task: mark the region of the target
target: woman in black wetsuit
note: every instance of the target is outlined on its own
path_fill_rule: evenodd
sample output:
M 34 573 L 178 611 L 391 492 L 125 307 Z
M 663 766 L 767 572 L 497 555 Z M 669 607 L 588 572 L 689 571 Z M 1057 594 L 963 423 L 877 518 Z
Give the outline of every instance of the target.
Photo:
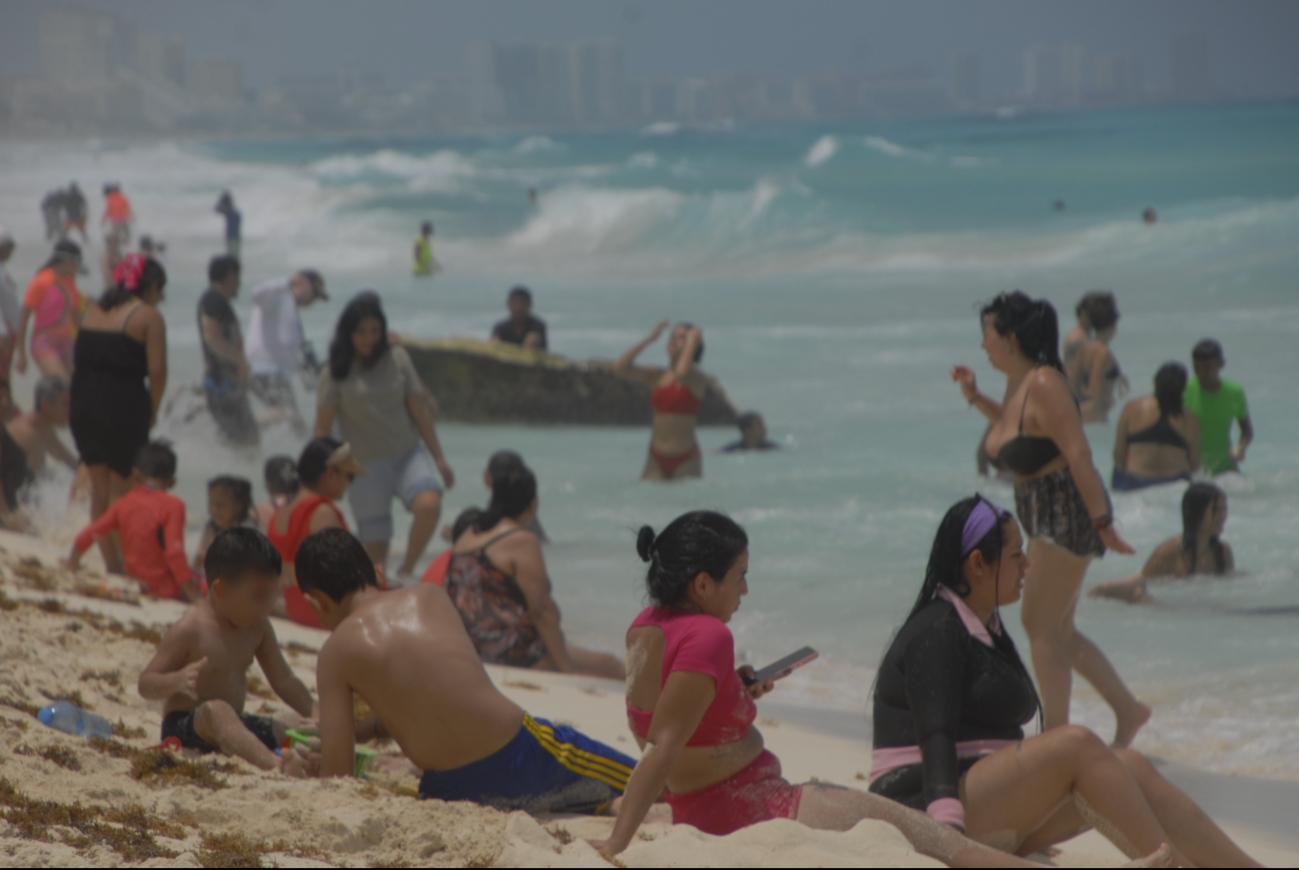
M 117 498 L 127 492 L 137 452 L 147 443 L 167 381 L 166 323 L 156 307 L 162 299 L 167 276 L 158 261 L 129 253 L 113 271 L 113 285 L 86 311 L 74 346 L 74 373 L 72 378 L 70 426 L 78 452 L 89 471 L 92 487 L 91 519 L 98 519 Z M 123 571 L 120 547 L 114 535 L 100 544 L 109 571 Z
M 1060 357 L 1056 313 L 1051 304 L 1017 291 L 997 297 L 981 310 L 984 349 L 992 366 L 1007 375 L 1006 391 L 1001 403 L 979 392 L 973 371 L 961 365 L 951 371 L 967 401 L 993 423 L 985 439 L 988 454 L 1014 475 L 1017 514 L 1024 529 L 1033 566 L 1026 577 L 1022 620 L 1030 639 L 1035 672 L 1040 685 L 1045 727 L 1049 729 L 1068 724 L 1073 668 L 1077 669 L 1114 709 L 1117 721 L 1115 746 L 1127 747 L 1151 712 L 1132 695 L 1101 650 L 1074 628 L 1074 613 L 1088 564 L 1109 549 L 1129 555 L 1134 550 L 1115 531 L 1108 495 L 1093 462 L 1075 397 L 1067 382 Z
M 936 535 L 919 599 L 883 659 L 874 693 L 874 745 L 870 790 L 964 830 L 968 838 L 1025 856 L 1094 827 L 1133 859 L 1168 842 L 1176 866 L 1257 866 L 1186 795 L 1166 781 L 1139 752 L 1109 749 L 1092 732 L 1080 726 L 1065 726 L 1025 739 L 1021 726 L 1035 718 L 1039 703 L 1031 680 L 1000 620 L 998 608 L 1018 601 L 1029 562 L 1015 518 L 979 496 L 958 501 L 946 514 Z

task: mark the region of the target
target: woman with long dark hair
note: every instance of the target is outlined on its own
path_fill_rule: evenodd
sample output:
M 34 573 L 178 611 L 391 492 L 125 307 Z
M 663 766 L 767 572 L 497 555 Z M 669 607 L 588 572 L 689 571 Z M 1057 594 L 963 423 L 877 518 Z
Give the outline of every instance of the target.
M 1189 485 L 1182 498 L 1182 533 L 1167 540 L 1157 547 L 1140 573 L 1130 577 L 1101 584 L 1089 590 L 1089 595 L 1117 599 L 1136 604 L 1151 603 L 1153 599 L 1148 590 L 1148 582 L 1157 579 L 1182 579 L 1198 575 L 1223 577 L 1235 571 L 1234 553 L 1229 544 L 1221 540 L 1228 514 L 1228 502 L 1226 493 L 1212 484 L 1202 482 Z
M 70 426 L 78 452 L 91 477 L 91 519 L 98 519 L 116 499 L 129 491 L 137 454 L 147 442 L 167 383 L 167 349 L 166 324 L 157 306 L 163 300 L 167 274 L 157 260 L 130 253 L 113 270 L 113 284 L 85 312 L 74 344 L 74 363 L 70 391 L 71 405 Z M 124 567 L 116 533 L 101 540 L 101 550 L 108 570 L 120 572 Z
M 1162 365 L 1154 377 L 1154 393 L 1131 400 L 1125 405 L 1117 425 L 1113 453 L 1114 465 L 1111 484 L 1115 491 L 1132 491 L 1158 485 L 1188 480 L 1199 467 L 1200 426 L 1196 415 L 1183 407 L 1183 397 L 1188 381 L 1187 368 L 1176 361 Z
M 344 308 L 329 349 L 329 365 L 322 370 L 318 381 L 315 438 L 329 435 L 335 419 L 366 473 L 351 486 L 348 497 L 358 526 L 357 535 L 377 565 L 385 566 L 393 530 L 391 501 L 399 497 L 413 517 L 405 556 L 397 577 L 410 578 L 436 528 L 440 516 L 443 485 L 438 479 L 439 472 L 448 489 L 454 486 L 455 477 L 443 454 L 425 396 L 425 388 L 404 347 L 389 345 L 386 317 L 377 293 L 363 290 Z
M 650 399 L 653 410 L 652 436 L 642 476 L 643 480 L 668 480 L 702 477 L 702 458 L 696 435 L 697 420 L 703 397 L 708 388 L 708 378 L 697 367 L 704 354 L 702 329 L 687 323 L 677 324 L 670 333 L 667 348 L 669 363 L 667 368 L 634 365 L 636 358 L 647 347 L 657 341 L 670 322 L 663 319 L 641 341 L 627 350 L 615 364 L 614 371 L 646 384 L 652 388 Z
M 874 692 L 874 745 L 870 790 L 961 829 L 974 840 L 997 843 L 1008 852 L 1027 856 L 1094 827 L 1130 858 L 1138 858 L 1166 843 L 1172 845 L 1174 866 L 1251 866 L 1255 863 L 1182 792 L 1166 781 L 1140 752 L 1108 748 L 1094 733 L 1080 726 L 1063 726 L 1026 739 L 1022 727 L 1037 715 L 1039 706 L 1031 678 L 1001 622 L 999 608 L 1018 601 L 1031 565 L 1018 525 L 1010 514 L 978 495 L 954 504 L 938 527 L 918 601 L 884 657 Z
M 1035 672 L 1040 685 L 1046 729 L 1068 724 L 1073 671 L 1075 667 L 1113 707 L 1117 721 L 1115 746 L 1128 746 L 1151 712 L 1133 696 L 1099 648 L 1074 628 L 1074 613 L 1088 563 L 1109 549 L 1129 555 L 1134 551 L 1115 529 L 1108 496 L 1093 461 L 1076 400 L 1066 380 L 1059 354 L 1056 313 L 1051 304 L 1017 291 L 999 295 L 982 309 L 983 347 L 993 367 L 1007 375 L 1006 391 L 1000 402 L 980 393 L 973 371 L 959 364 L 950 371 L 967 401 L 993 424 L 986 437 L 987 453 L 1014 474 L 1017 513 L 1028 538 L 1032 567 L 1027 576 L 1021 617 L 1030 639 Z
M 1079 400 L 1082 418 L 1085 423 L 1106 422 L 1117 391 L 1120 397 L 1127 395 L 1129 385 L 1110 346 L 1118 330 L 1119 312 L 1113 294 L 1106 293 L 1093 298 L 1088 307 L 1088 321 L 1093 331 L 1092 335 L 1079 349 L 1071 368 L 1073 376 L 1070 381 Z
M 454 542 L 443 586 L 462 618 L 479 655 L 484 663 L 590 675 L 620 680 L 627 676 L 622 662 L 613 656 L 590 651 L 568 644 L 561 627 L 561 616 L 545 565 L 538 534 L 529 528 L 536 515 L 538 502 L 536 478 L 531 470 L 521 465 L 493 478 L 491 503 Z

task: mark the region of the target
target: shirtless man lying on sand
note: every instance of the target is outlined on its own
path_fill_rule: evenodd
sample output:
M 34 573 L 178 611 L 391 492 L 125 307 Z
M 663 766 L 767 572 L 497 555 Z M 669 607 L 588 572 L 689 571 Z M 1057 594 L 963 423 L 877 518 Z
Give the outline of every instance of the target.
M 314 716 L 313 698 L 301 680 L 295 676 L 284 658 L 268 616 L 280 596 L 281 557 L 263 534 L 251 528 L 237 527 L 219 533 L 206 552 L 205 567 L 211 594 L 195 604 L 165 635 L 155 655 L 140 676 L 137 690 L 145 700 L 165 700 L 161 739 L 177 737 L 183 747 L 205 753 L 220 751 L 239 757 L 266 771 L 284 766 L 276 752 L 285 736 L 286 724 L 269 717 L 243 714 L 247 690 L 247 671 L 255 657 L 273 691 L 303 717 Z
M 422 773 L 420 797 L 470 801 L 507 811 L 602 813 L 623 793 L 635 760 L 572 729 L 532 717 L 495 689 L 455 608 L 443 590 L 434 584 L 381 592 L 373 563 L 357 539 L 341 528 L 327 528 L 305 538 L 296 555 L 296 573 L 300 589 L 331 634 L 318 655 L 317 684 L 320 700 L 321 776 L 352 776 L 356 736 L 391 736 Z M 378 717 L 373 723 L 354 723 L 353 692 L 362 697 Z

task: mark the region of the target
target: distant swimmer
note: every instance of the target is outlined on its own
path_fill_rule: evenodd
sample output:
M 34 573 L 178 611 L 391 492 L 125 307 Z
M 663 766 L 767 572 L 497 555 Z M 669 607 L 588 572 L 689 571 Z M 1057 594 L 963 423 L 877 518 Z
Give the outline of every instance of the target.
M 1226 362 L 1222 347 L 1215 339 L 1207 338 L 1196 344 L 1192 354 L 1195 375 L 1188 384 L 1184 396 L 1185 405 L 1198 418 L 1201 429 L 1201 462 L 1205 471 L 1215 475 L 1230 471 L 1238 471 L 1255 436 L 1245 392 L 1239 383 L 1220 377 Z M 1240 426 L 1240 440 L 1233 446 L 1230 440 L 1233 421 Z
M 65 225 L 65 192 L 62 188 L 48 191 L 41 201 L 40 205 L 45 228 L 46 240 L 62 239 Z
M 1113 598 L 1133 604 L 1151 603 L 1153 599 L 1148 590 L 1149 581 L 1160 579 L 1184 579 L 1198 575 L 1222 577 L 1235 571 L 1234 554 L 1231 547 L 1221 539 L 1228 516 L 1228 498 L 1222 490 L 1210 483 L 1195 483 L 1188 487 L 1182 499 L 1183 530 L 1181 535 L 1169 539 L 1157 547 L 1140 573 L 1124 579 L 1100 584 L 1088 591 L 1089 596 Z
M 1132 491 L 1158 485 L 1190 480 L 1192 473 L 1199 468 L 1200 424 L 1195 414 L 1187 412 L 1184 406 L 1184 394 L 1188 379 L 1186 368 L 1179 363 L 1169 362 L 1160 367 L 1154 379 L 1154 394 L 1133 399 L 1126 404 L 1117 425 L 1113 455 L 1112 489 L 1116 491 Z
M 1158 221 L 1158 215 L 1156 211 L 1153 207 L 1147 207 L 1142 213 L 1142 219 L 1145 224 L 1150 225 L 1155 225 Z
M 1076 379 L 1072 385 L 1081 404 L 1081 411 L 1084 423 L 1107 422 L 1110 409 L 1114 404 L 1116 390 L 1120 398 L 1128 393 L 1129 385 L 1110 346 L 1117 332 L 1119 313 L 1112 294 L 1095 299 L 1090 308 L 1089 321 L 1094 330 L 1094 336 L 1082 345 L 1075 362 Z
M 441 271 L 441 267 L 432 252 L 431 241 L 434 234 L 434 226 L 432 222 L 426 221 L 421 224 L 420 234 L 415 241 L 414 246 L 413 275 L 430 277 Z
M 1079 354 L 1083 347 L 1095 335 L 1091 317 L 1093 309 L 1105 306 L 1117 307 L 1113 295 L 1109 290 L 1093 290 L 1086 293 L 1075 306 L 1076 324 L 1064 337 L 1061 350 L 1065 371 L 1072 387 L 1077 391 L 1077 365 Z
M 105 183 L 103 190 L 105 198 L 105 209 L 100 225 L 107 225 L 105 231 L 105 251 L 103 257 L 103 266 L 106 284 L 113 271 L 127 251 L 131 234 L 131 224 L 134 218 L 130 202 L 122 191 L 119 183 Z
M 1066 208 L 1066 204 L 1064 200 L 1061 199 L 1057 199 L 1052 202 L 1053 208 L 1056 212 L 1063 212 Z
M 531 291 L 524 286 L 515 286 L 507 295 L 507 308 L 511 316 L 500 321 L 494 326 L 491 338 L 491 342 L 501 342 L 544 351 L 548 348 L 546 323 L 532 314 L 533 301 Z
M 228 255 L 238 258 L 241 256 L 241 239 L 242 215 L 240 211 L 235 205 L 232 194 L 228 191 L 223 191 L 216 204 L 214 210 L 225 217 L 225 235 L 226 251 Z
M 72 229 L 77 229 L 83 238 L 83 242 L 88 242 L 86 226 L 88 207 L 86 199 L 77 183 L 73 180 L 64 193 L 63 200 L 64 223 L 63 232 L 65 236 L 70 235 Z
M 646 347 L 656 342 L 670 322 L 663 319 L 640 341 L 627 350 L 615 364 L 613 371 L 651 386 L 650 400 L 653 410 L 652 435 L 647 459 L 641 476 L 643 480 L 668 480 L 702 477 L 702 459 L 696 435 L 697 419 L 709 379 L 696 366 L 704 355 L 703 330 L 691 324 L 681 322 L 673 328 L 667 346 L 669 366 L 665 369 L 654 366 L 635 366 L 635 359 Z
M 535 207 L 538 203 L 538 190 L 534 187 L 530 187 L 528 190 L 528 198 L 529 204 Z
M 777 443 L 769 440 L 767 427 L 761 414 L 751 411 L 743 414 L 738 418 L 737 423 L 741 436 L 740 440 L 732 443 L 723 448 L 723 452 L 762 451 L 777 449 L 781 446 Z

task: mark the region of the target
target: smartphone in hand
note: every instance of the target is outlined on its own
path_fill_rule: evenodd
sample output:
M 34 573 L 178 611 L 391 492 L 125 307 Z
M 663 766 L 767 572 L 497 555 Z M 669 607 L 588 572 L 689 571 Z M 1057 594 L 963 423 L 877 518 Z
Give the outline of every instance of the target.
M 813 661 L 819 657 L 819 653 L 811 647 L 805 647 L 757 671 L 752 678 L 744 680 L 746 685 L 759 684 L 771 680 L 777 680 L 788 676 L 795 670 Z

